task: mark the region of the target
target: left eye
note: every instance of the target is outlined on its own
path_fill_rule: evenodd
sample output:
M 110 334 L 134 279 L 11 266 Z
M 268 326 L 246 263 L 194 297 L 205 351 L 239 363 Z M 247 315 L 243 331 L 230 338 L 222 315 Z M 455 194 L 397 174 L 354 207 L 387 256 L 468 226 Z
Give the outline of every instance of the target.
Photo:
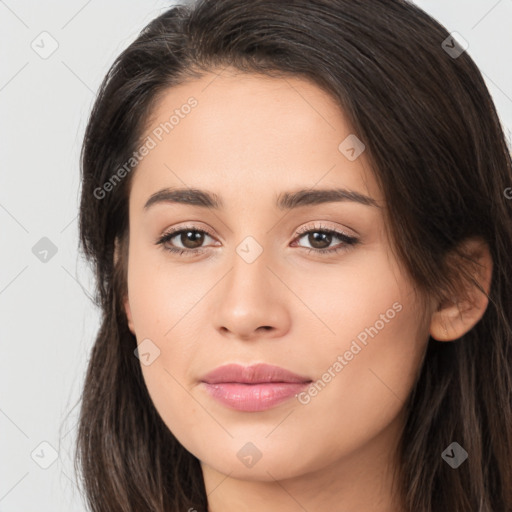
M 307 249 L 319 252 L 336 252 L 345 248 L 348 246 L 356 244 L 358 240 L 354 237 L 349 236 L 343 233 L 334 230 L 322 229 L 312 229 L 300 234 L 299 239 L 307 237 L 307 240 L 311 247 L 304 247 Z M 341 241 L 342 247 L 336 248 L 329 248 L 334 238 Z
M 298 246 L 311 252 L 312 251 L 319 253 L 334 253 L 349 247 L 358 243 L 358 239 L 335 230 L 325 229 L 311 229 L 297 234 L 295 241 L 306 237 L 310 247 Z M 163 246 L 165 250 L 180 254 L 187 253 L 191 255 L 201 253 L 206 248 L 202 246 L 206 237 L 213 238 L 210 234 L 203 230 L 192 227 L 169 232 L 163 235 L 156 243 Z M 329 248 L 334 238 L 341 241 L 341 247 Z M 175 238 L 181 243 L 182 247 L 168 244 Z

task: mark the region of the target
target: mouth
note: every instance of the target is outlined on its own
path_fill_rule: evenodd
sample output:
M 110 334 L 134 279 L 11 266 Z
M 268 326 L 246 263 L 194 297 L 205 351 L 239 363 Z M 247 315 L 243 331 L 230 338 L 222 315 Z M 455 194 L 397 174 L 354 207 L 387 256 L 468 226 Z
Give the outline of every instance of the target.
M 230 364 L 219 367 L 206 375 L 201 380 L 202 385 L 209 395 L 225 406 L 232 409 L 247 412 L 258 412 L 272 408 L 286 401 L 299 393 L 313 381 L 308 377 L 302 376 L 276 366 L 264 364 L 260 364 L 249 366 L 243 366 L 235 364 Z

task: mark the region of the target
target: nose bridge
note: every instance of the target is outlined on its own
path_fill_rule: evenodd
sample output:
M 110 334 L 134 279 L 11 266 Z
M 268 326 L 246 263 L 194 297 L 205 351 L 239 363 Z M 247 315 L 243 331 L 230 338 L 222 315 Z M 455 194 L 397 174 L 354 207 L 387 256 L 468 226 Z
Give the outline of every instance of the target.
M 272 278 L 272 274 L 267 267 L 270 263 L 270 250 L 264 246 L 264 241 L 259 242 L 254 236 L 248 234 L 235 248 L 235 252 L 232 258 L 232 270 L 228 277 L 230 292 L 236 295 L 242 293 L 243 302 L 248 302 L 251 300 L 261 300 L 261 295 L 271 295 L 272 284 L 268 282 Z
M 280 284 L 268 267 L 272 267 L 271 256 L 271 251 L 266 249 L 254 236 L 246 236 L 235 248 L 230 263 L 230 270 L 221 289 L 221 296 L 217 302 L 215 318 L 216 327 L 224 332 L 229 331 L 234 335 L 246 338 L 253 336 L 256 330 L 261 327 L 270 328 L 275 333 L 285 330 L 289 321 L 289 315 L 286 305 L 285 290 L 280 289 Z

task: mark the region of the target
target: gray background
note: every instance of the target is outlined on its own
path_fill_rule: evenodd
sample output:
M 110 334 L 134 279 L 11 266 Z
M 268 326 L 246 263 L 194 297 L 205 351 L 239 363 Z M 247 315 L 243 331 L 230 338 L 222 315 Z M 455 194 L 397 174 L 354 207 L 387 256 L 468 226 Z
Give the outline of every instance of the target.
M 78 159 L 86 120 L 100 82 L 115 58 L 149 21 L 168 8 L 173 2 L 152 1 L 70 2 L 61 1 L 34 2 L 0 1 L 0 142 L 0 242 L 2 247 L 0 271 L 0 379 L 0 512 L 85 511 L 85 505 L 76 486 L 72 459 L 78 409 L 77 403 L 92 342 L 99 325 L 99 313 L 89 299 L 93 290 L 92 274 L 77 252 L 78 237 L 77 220 L 80 185 Z M 460 33 L 469 44 L 468 52 L 480 67 L 497 107 L 509 140 L 512 127 L 512 68 L 509 61 L 512 44 L 512 0 L 417 0 L 417 4 L 452 31 Z M 54 44 L 59 46 L 50 56 L 44 55 Z

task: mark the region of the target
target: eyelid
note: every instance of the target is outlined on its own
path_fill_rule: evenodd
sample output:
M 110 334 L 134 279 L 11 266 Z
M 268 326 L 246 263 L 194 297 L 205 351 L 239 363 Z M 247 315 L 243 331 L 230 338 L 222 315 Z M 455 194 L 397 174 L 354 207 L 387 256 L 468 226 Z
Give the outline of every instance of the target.
M 330 232 L 342 234 L 350 238 L 359 238 L 359 234 L 352 234 L 348 233 L 342 228 L 335 227 L 337 228 L 327 226 L 321 223 L 319 225 L 315 225 L 313 221 L 295 231 L 294 237 L 296 238 L 313 230 Z M 157 240 L 168 235 L 175 234 L 184 231 L 189 230 L 193 231 L 204 232 L 212 238 L 216 238 L 210 230 L 201 226 L 192 224 L 188 224 L 181 226 L 173 227 L 166 230 L 159 236 Z
M 301 228 L 297 230 L 295 234 L 296 236 L 305 234 L 313 230 L 330 232 L 343 234 L 347 237 L 352 238 L 360 238 L 360 235 L 354 231 L 355 230 L 350 229 L 351 233 L 347 232 L 347 230 L 341 227 L 330 227 L 323 224 L 321 220 L 317 226 L 313 223 L 308 224 Z
M 167 229 L 158 237 L 159 239 L 167 235 L 175 234 L 180 232 L 190 230 L 188 231 L 193 231 L 204 232 L 212 238 L 218 238 L 214 236 L 210 229 L 198 225 L 192 224 L 186 224 L 182 226 L 172 227 Z
M 356 236 L 350 235 L 340 228 L 330 228 L 320 223 L 319 227 L 313 224 L 306 225 L 295 232 L 294 238 L 291 242 L 294 244 L 307 234 L 315 232 L 322 232 L 330 234 L 342 241 L 342 244 L 331 248 L 320 249 L 304 247 L 300 245 L 293 245 L 293 247 L 298 247 L 316 255 L 328 257 L 350 249 L 361 242 L 359 235 Z M 164 250 L 178 255 L 182 257 L 182 255 L 193 257 L 205 253 L 210 246 L 201 247 L 192 249 L 183 248 L 166 245 L 170 240 L 181 233 L 188 231 L 194 231 L 203 233 L 215 240 L 216 238 L 211 233 L 209 229 L 189 224 L 189 225 L 173 227 L 165 231 L 155 242 L 156 245 L 161 245 Z

